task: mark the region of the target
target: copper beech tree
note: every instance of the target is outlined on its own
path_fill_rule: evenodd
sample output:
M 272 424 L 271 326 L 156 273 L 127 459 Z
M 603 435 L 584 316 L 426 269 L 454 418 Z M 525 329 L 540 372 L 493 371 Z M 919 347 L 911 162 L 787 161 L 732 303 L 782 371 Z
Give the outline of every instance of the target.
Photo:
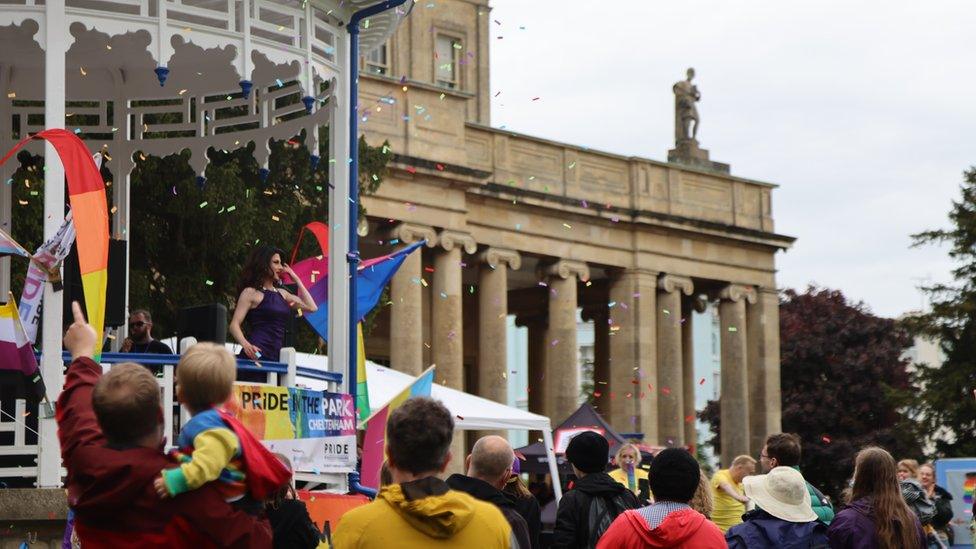
M 801 293 L 787 289 L 781 296 L 780 314 L 782 413 L 782 431 L 799 434 L 803 443 L 801 468 L 806 479 L 837 500 L 853 471 L 853 458 L 858 449 L 871 444 L 882 445 L 898 458 L 921 458 L 921 440 L 910 417 L 911 398 L 915 392 L 902 354 L 912 344 L 908 332 L 891 319 L 875 316 L 861 303 L 850 303 L 840 291 L 811 286 Z M 719 401 L 710 401 L 700 415 L 715 435 L 710 443 L 719 453 L 720 405 Z

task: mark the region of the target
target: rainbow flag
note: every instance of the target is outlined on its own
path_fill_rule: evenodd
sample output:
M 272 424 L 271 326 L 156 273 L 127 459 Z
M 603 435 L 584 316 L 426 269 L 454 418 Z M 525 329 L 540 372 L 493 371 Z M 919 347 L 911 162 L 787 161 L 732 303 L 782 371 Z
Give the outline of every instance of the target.
M 0 306 L 0 362 L 5 370 L 20 370 L 24 376 L 32 376 L 38 373 L 38 364 L 34 353 L 21 322 L 16 303 L 11 293 L 8 302 Z
M 367 382 L 365 350 L 362 324 L 361 322 L 357 324 L 357 386 L 356 399 L 357 421 L 364 422 L 370 415 L 370 407 Z
M 63 165 L 74 223 L 81 276 L 88 322 L 94 329 L 97 336 L 93 353 L 96 363 L 101 354 L 106 294 L 109 229 L 107 202 L 104 183 L 94 158 L 80 138 L 70 131 L 60 128 L 55 128 L 39 132 L 20 141 L 0 161 L 0 165 L 4 164 L 24 145 L 31 139 L 44 139 L 54 147 Z
M 8 234 L 1 229 L 0 230 L 0 258 L 7 256 L 13 256 L 30 257 L 30 253 L 19 244 Z
M 976 474 L 970 473 L 966 475 L 963 487 L 963 500 L 966 505 L 972 505 L 974 500 L 974 492 L 976 492 Z
M 391 413 L 410 398 L 430 396 L 434 380 L 435 366 L 431 366 L 413 382 L 384 406 L 369 417 L 366 422 L 367 426 L 363 442 L 363 450 L 361 482 L 363 486 L 378 489 L 381 466 L 385 458 L 385 442 L 387 421 Z

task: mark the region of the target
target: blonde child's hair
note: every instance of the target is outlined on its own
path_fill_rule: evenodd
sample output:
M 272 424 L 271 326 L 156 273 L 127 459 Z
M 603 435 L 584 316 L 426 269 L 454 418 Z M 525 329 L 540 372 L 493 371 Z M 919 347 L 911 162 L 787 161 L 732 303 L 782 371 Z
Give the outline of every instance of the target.
M 904 459 L 897 462 L 897 469 L 904 469 L 908 471 L 913 479 L 917 479 L 920 467 L 919 462 L 913 459 Z
M 181 358 L 177 366 L 176 375 L 181 400 L 192 412 L 199 412 L 224 403 L 230 398 L 236 376 L 236 360 L 225 347 L 213 343 L 201 342 L 191 347 Z

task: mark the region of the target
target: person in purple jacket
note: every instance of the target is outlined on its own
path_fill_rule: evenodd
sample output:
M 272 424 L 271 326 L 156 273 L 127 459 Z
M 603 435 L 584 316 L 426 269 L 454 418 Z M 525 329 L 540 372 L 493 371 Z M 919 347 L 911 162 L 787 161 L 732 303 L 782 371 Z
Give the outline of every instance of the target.
M 828 538 L 831 549 L 925 549 L 925 537 L 920 522 L 904 501 L 898 484 L 895 461 L 887 451 L 878 447 L 867 447 L 856 455 L 853 487 L 848 507 L 838 513 L 828 529 Z

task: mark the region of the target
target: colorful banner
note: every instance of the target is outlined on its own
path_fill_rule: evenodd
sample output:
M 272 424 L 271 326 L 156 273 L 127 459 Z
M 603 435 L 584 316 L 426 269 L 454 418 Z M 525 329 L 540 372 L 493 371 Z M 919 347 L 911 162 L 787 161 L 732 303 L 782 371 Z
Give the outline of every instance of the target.
M 4 164 L 24 145 L 32 139 L 41 139 L 50 143 L 57 153 L 63 167 L 77 235 L 79 264 L 88 321 L 95 331 L 97 336 L 93 354 L 96 361 L 100 358 L 102 346 L 106 292 L 109 230 L 107 202 L 104 183 L 96 162 L 100 157 L 94 158 L 82 140 L 75 134 L 62 128 L 54 128 L 39 132 L 20 141 L 0 159 L 0 165 Z
M 69 254 L 75 239 L 75 230 L 71 211 L 69 211 L 57 233 L 41 245 L 32 257 L 26 275 L 20 303 L 20 317 L 30 342 L 35 344 L 41 317 L 42 303 L 44 283 L 49 281 L 55 283 L 61 281 L 60 266 L 65 257 Z
M 370 416 L 366 423 L 366 431 L 363 442 L 363 456 L 361 472 L 361 482 L 363 486 L 378 489 L 381 466 L 385 459 L 385 439 L 387 422 L 391 413 L 409 399 L 416 397 L 430 397 L 435 373 L 435 366 L 431 366 L 385 405 Z
M 235 416 L 272 451 L 280 453 L 288 457 L 296 471 L 320 473 L 325 472 L 345 473 L 355 470 L 357 458 L 356 443 L 356 420 L 351 396 L 301 388 L 243 384 L 239 383 L 235 385 L 236 403 L 227 410 Z

